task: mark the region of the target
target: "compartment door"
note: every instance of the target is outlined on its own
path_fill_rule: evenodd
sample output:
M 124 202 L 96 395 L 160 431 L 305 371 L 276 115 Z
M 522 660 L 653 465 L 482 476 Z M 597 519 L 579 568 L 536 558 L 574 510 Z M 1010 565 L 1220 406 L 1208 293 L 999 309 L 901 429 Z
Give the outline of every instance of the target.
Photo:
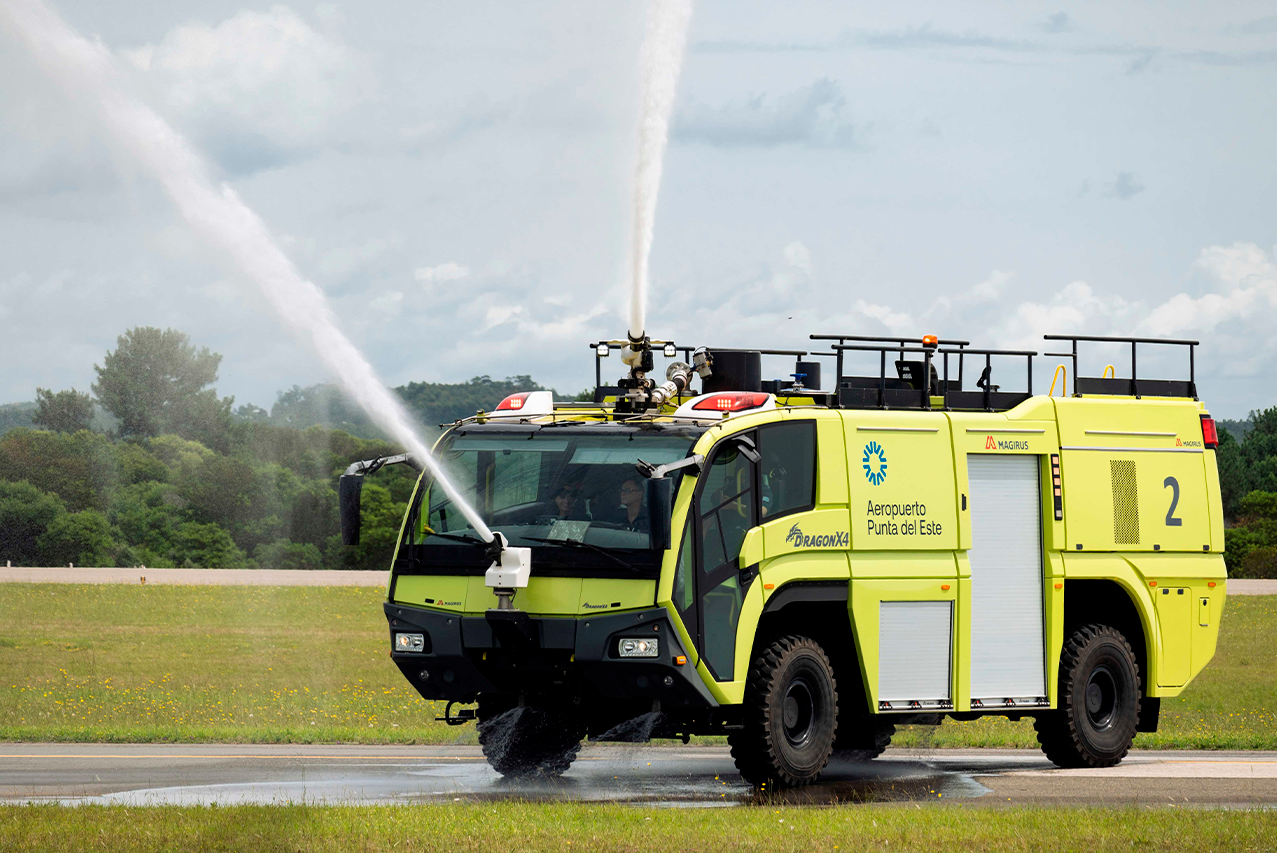
M 1041 457 L 1034 455 L 969 454 L 967 458 L 970 498 L 971 547 L 968 554 L 971 568 L 971 697 L 986 706 L 1006 706 L 1006 699 L 1038 700 L 1046 696 L 1043 603 L 1043 581 L 1040 471 Z
M 1158 679 L 1160 686 L 1181 686 L 1188 680 L 1191 661 L 1192 620 L 1193 600 L 1192 589 L 1162 587 L 1155 595 L 1162 647 Z

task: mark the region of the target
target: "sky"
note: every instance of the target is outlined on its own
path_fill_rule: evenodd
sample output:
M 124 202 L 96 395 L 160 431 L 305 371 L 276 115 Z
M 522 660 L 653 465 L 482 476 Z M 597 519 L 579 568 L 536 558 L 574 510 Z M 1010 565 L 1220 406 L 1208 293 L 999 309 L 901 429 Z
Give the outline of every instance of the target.
M 1277 323 L 1277 17 L 1270 3 L 764 3 L 699 0 L 694 7 L 656 215 L 647 332 L 685 344 L 809 349 L 808 334 L 940 334 L 980 345 L 1053 352 L 1042 333 L 1168 336 L 1201 340 L 1196 362 L 1200 393 L 1216 416 L 1236 417 L 1277 403 Z M 345 329 L 389 385 L 525 375 L 573 394 L 594 380 L 588 342 L 625 333 L 643 3 L 267 3 L 62 0 L 53 4 L 76 29 L 111 49 L 133 91 L 193 141 L 222 179 L 259 213 L 291 258 L 330 297 Z M 13 35 L 0 29 L 0 403 L 35 399 L 35 387 L 87 389 L 118 335 L 139 324 L 175 328 L 223 355 L 218 392 L 269 408 L 279 390 L 330 380 L 307 346 L 287 333 L 252 285 L 186 226 L 152 177 L 109 139 L 93 114 L 44 76 Z M 1141 372 L 1177 379 L 1187 372 L 1185 355 L 1170 347 L 1162 358 L 1140 350 Z M 1095 376 L 1112 360 L 1123 376 L 1125 353 L 1096 347 L 1082 369 Z M 1039 359 L 1035 390 L 1044 392 L 1057 359 Z M 776 360 L 764 372 L 781 377 L 793 368 Z

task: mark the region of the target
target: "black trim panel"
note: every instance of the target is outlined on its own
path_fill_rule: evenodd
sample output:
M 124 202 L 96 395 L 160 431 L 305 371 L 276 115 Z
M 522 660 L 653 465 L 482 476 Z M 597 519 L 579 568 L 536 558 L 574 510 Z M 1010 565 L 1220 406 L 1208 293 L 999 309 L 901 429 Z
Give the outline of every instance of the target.
M 831 601 L 847 603 L 849 596 L 849 581 L 794 581 L 784 585 L 769 597 L 762 613 L 775 612 L 790 604 L 800 602 L 820 602 Z

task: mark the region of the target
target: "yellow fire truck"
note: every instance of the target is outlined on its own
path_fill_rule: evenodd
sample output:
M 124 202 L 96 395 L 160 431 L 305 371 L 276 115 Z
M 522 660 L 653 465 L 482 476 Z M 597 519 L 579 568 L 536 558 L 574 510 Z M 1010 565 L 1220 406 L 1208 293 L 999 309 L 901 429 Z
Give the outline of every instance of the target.
M 1032 394 L 1034 353 L 973 348 L 965 341 L 886 339 L 831 335 L 823 353 L 687 348 L 646 340 L 593 343 L 598 380 L 602 358 L 622 346 L 642 355 L 618 386 L 599 385 L 593 403 L 556 403 L 547 391 L 513 395 L 492 411 L 449 425 L 435 449 L 469 508 L 452 502 L 428 475 L 421 478 L 395 555 L 385 603 L 394 662 L 424 698 L 449 701 L 444 718 L 455 725 L 475 720 L 489 763 L 502 774 L 562 773 L 585 738 L 613 741 L 726 734 L 741 775 L 755 784 L 802 785 L 816 778 L 836 750 L 865 761 L 883 752 L 897 725 L 994 715 L 1032 718 L 1046 756 L 1061 766 L 1110 766 L 1125 757 L 1137 732 L 1156 731 L 1161 699 L 1178 695 L 1213 656 L 1225 595 L 1224 542 L 1214 423 L 1197 397 L 1192 341 L 1059 336 L 1072 386 L 1056 395 Z M 1188 351 L 1188 379 L 1166 380 L 1138 376 L 1137 349 L 1179 346 Z M 1129 376 L 1078 377 L 1079 345 L 1130 348 Z M 342 516 L 348 540 L 357 539 L 359 482 L 388 459 L 354 463 L 342 481 Z M 762 358 L 796 357 L 789 380 L 763 380 Z M 648 377 L 658 352 L 670 360 L 664 385 Z M 877 368 L 855 376 L 846 365 L 868 360 Z

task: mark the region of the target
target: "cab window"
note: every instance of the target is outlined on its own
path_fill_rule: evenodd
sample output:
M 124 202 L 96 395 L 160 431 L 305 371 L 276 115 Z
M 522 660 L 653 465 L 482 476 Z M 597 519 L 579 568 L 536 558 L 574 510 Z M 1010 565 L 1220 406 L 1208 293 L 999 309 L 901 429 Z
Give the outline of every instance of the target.
M 791 513 L 813 509 L 815 502 L 816 455 L 816 426 L 814 420 L 785 422 L 764 427 L 758 430 L 760 486 L 760 521 L 764 522 Z

